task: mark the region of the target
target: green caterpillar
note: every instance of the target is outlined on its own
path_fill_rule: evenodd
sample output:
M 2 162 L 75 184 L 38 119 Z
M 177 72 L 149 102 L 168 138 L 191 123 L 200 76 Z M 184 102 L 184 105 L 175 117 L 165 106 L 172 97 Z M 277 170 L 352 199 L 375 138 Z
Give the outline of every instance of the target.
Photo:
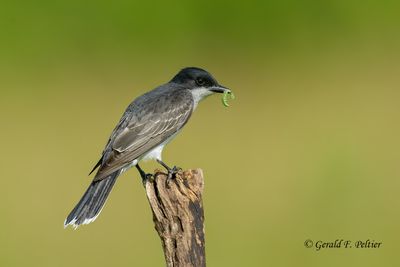
M 226 91 L 226 93 L 225 91 L 222 97 L 222 102 L 225 107 L 228 107 L 229 106 L 228 101 L 228 95 L 230 96 L 230 100 L 231 98 L 232 100 L 236 98 L 235 97 L 233 93 L 234 92 L 230 92 Z

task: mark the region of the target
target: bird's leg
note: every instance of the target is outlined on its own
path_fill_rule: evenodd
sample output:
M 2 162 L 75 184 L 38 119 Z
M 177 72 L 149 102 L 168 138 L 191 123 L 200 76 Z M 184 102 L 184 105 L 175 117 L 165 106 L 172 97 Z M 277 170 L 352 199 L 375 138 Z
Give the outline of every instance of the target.
M 147 180 L 148 179 L 150 179 L 153 175 L 149 173 L 147 173 L 138 165 L 140 164 L 136 164 L 136 167 L 139 172 L 143 182 Z
M 181 170 L 183 170 L 179 167 L 175 166 L 172 168 L 171 168 L 168 166 L 162 161 L 158 159 L 157 158 L 157 162 L 160 164 L 167 170 L 168 174 L 168 179 L 175 178 L 176 174 Z

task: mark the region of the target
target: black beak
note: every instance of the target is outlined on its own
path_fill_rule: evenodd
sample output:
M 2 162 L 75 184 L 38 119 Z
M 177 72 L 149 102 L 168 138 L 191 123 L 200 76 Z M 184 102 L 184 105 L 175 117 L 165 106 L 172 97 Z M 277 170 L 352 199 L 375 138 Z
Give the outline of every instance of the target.
M 231 92 L 231 90 L 221 85 L 216 85 L 218 86 L 213 86 L 209 88 L 209 90 L 216 93 L 220 93 Z

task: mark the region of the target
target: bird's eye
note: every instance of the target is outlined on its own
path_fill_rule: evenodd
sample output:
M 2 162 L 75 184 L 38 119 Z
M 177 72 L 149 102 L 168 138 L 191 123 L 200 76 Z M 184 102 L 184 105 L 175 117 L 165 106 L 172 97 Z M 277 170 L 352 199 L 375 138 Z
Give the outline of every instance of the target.
M 205 85 L 205 80 L 202 78 L 197 78 L 196 81 L 197 85 L 201 86 Z

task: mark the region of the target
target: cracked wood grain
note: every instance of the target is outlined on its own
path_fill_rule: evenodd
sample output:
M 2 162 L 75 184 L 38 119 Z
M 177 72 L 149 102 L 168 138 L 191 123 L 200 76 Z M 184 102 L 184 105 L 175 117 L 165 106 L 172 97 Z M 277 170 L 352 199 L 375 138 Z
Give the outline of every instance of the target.
M 179 172 L 176 177 L 168 180 L 166 174 L 160 172 L 156 172 L 152 179 L 147 179 L 144 184 L 148 200 L 153 213 L 153 220 L 155 224 L 155 228 L 161 240 L 167 267 L 205 267 L 205 244 L 204 221 L 204 215 L 202 199 L 202 194 L 204 187 L 203 171 L 200 169 Z

